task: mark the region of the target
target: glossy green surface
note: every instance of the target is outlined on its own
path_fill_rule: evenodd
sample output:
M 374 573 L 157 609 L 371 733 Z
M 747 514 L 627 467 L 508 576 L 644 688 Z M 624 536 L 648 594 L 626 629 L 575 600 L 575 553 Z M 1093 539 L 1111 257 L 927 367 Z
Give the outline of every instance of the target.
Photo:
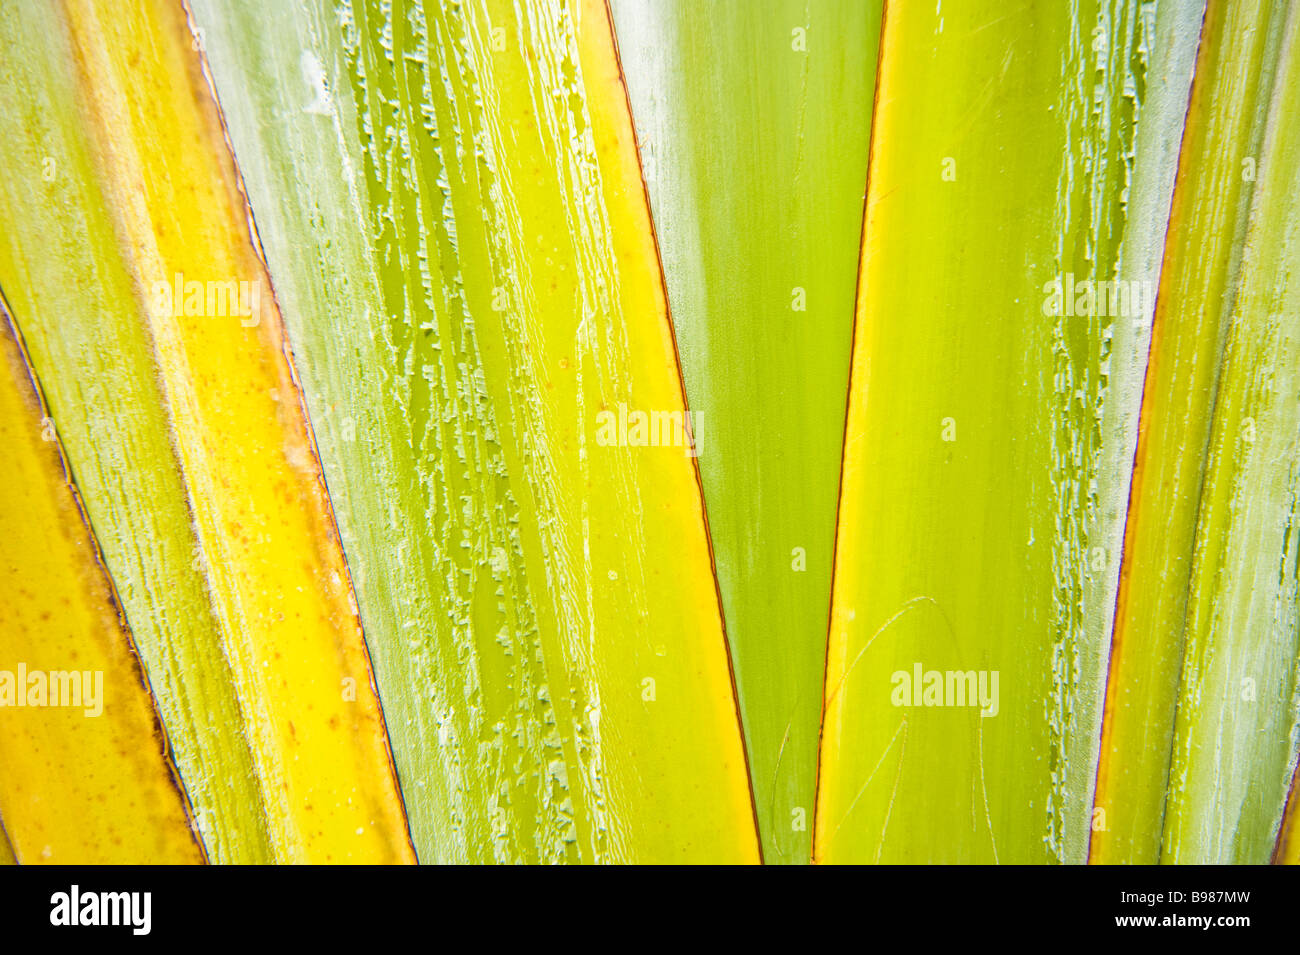
M 706 421 L 707 441 L 699 459 L 767 862 L 805 862 L 809 856 L 836 507 L 881 3 L 856 0 L 721 2 L 614 0 L 612 6 L 665 273 L 690 405 Z
M 1159 244 L 1165 226 L 1174 155 L 1162 142 L 1180 129 L 1186 87 L 1151 80 L 1195 49 L 1196 32 L 1161 28 L 1161 17 L 1187 17 L 1186 7 L 1116 0 L 1068 5 L 1038 1 L 994 12 L 975 4 L 890 4 L 883 30 L 837 547 L 815 856 L 825 862 L 1078 862 L 1086 858 L 1113 598 L 1129 484 L 1123 456 L 1132 449 Z M 1100 283 L 1123 282 L 1127 297 L 1104 299 Z
M 757 838 L 693 459 L 682 446 L 605 445 L 598 425 L 602 411 L 681 412 L 683 400 L 632 134 L 604 4 L 588 2 L 265 3 L 201 1 L 194 8 L 291 339 L 355 584 L 416 846 L 422 861 L 755 861 Z

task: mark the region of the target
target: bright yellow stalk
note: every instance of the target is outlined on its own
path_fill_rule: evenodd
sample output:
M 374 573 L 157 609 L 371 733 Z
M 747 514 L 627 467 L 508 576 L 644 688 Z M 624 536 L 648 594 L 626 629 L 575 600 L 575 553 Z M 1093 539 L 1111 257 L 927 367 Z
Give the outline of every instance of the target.
M 247 213 L 214 105 L 208 95 L 180 6 L 156 0 L 129 6 L 74 0 L 64 10 L 80 75 L 84 123 L 139 302 L 138 320 L 147 326 L 197 531 L 200 555 L 244 718 L 275 859 L 299 862 L 393 862 L 413 859 L 348 574 L 282 335 L 281 318 L 249 233 Z
M 0 809 L 9 835 L 0 831 L 0 862 L 18 857 L 23 863 L 194 863 L 203 861 L 150 692 L 112 588 L 67 473 L 56 434 L 50 426 L 7 313 L 0 309 L 0 504 L 0 767 Z
M 600 0 L 391 4 L 378 0 L 353 3 L 342 18 L 331 0 L 286 4 L 195 0 L 192 9 L 261 233 L 317 432 L 386 707 L 414 839 L 423 861 L 661 862 L 758 860 L 758 845 L 696 470 L 685 446 L 636 446 L 601 427 L 622 410 L 682 420 L 683 396 L 643 185 L 607 13 Z
M 1297 769 L 1293 776 L 1291 788 L 1283 818 L 1273 859 L 1275 864 L 1300 865 L 1300 769 Z

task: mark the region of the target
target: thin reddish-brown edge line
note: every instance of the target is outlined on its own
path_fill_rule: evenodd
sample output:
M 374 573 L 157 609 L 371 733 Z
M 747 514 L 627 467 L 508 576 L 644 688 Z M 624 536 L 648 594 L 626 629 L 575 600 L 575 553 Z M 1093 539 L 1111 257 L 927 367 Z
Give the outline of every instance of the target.
M 879 143 L 877 132 L 878 108 L 886 48 L 885 39 L 889 0 L 882 0 L 873 95 L 870 140 L 861 221 L 853 313 L 850 328 L 849 371 L 846 383 L 844 420 L 841 444 L 841 458 L 837 489 L 826 636 L 823 660 L 823 684 L 815 762 L 813 814 L 810 841 L 810 862 L 817 864 L 817 824 L 820 810 L 824 736 L 827 711 L 827 683 L 833 623 L 840 535 L 840 513 L 843 496 L 849 422 L 853 392 L 853 374 L 856 354 L 858 317 L 863 291 L 864 256 L 867 250 L 867 231 L 870 203 L 872 172 Z
M 690 408 L 672 314 L 666 277 L 647 183 L 645 177 L 629 91 L 626 83 L 610 0 L 599 0 L 603 7 L 620 85 L 623 91 L 639 176 L 644 207 L 655 255 L 664 305 L 664 309 L 683 408 L 688 412 Z M 701 517 L 704 529 L 732 695 L 736 724 L 739 735 L 750 802 L 756 847 L 760 863 L 765 862 L 753 776 L 741 711 L 739 694 L 721 590 L 708 515 L 707 503 L 697 456 L 691 458 L 693 473 L 699 496 Z
M 401 810 L 405 839 L 412 856 L 418 863 L 419 855 L 414 843 L 401 777 L 394 758 L 388 721 L 375 675 L 373 661 L 356 591 L 348 555 L 338 528 L 335 507 L 325 474 L 314 425 L 305 397 L 272 275 L 261 240 L 255 217 L 235 152 L 234 145 L 203 44 L 190 43 L 210 98 L 210 104 L 222 135 L 234 183 L 243 205 L 249 238 L 272 298 L 275 329 L 303 419 L 304 429 L 315 463 L 315 477 L 324 499 L 326 528 L 339 552 L 362 649 L 369 685 L 374 697 L 383 729 L 383 745 L 390 776 Z M 198 37 L 198 29 L 189 0 L 180 0 L 185 22 L 193 36 Z
M 91 547 L 93 559 L 101 574 L 112 609 L 117 616 L 139 684 L 147 693 L 154 724 L 154 734 L 162 746 L 162 755 L 174 788 L 181 798 L 190 832 L 203 864 L 210 864 L 207 847 L 194 821 L 194 807 L 175 761 L 171 741 L 157 704 L 157 699 L 137 645 L 115 582 L 107 566 L 99 540 L 94 530 L 56 425 L 52 425 L 55 437 L 53 442 L 67 487 Z M 53 422 L 48 403 L 23 336 L 2 289 L 0 289 L 0 335 L 7 333 L 15 345 L 42 420 Z M 17 852 L 10 838 L 9 844 L 17 861 Z M 0 831 L 0 836 L 8 838 L 6 833 Z

